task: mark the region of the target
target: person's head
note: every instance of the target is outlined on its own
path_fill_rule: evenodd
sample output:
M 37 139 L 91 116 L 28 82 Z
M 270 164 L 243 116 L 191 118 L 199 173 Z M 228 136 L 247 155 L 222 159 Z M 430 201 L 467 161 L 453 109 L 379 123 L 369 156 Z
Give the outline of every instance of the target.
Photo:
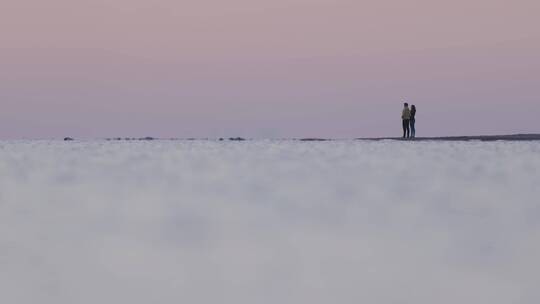
M 413 106 L 412 104 L 411 109 L 416 111 L 416 108 L 414 104 Z
M 404 107 L 408 107 L 408 103 L 404 103 Z

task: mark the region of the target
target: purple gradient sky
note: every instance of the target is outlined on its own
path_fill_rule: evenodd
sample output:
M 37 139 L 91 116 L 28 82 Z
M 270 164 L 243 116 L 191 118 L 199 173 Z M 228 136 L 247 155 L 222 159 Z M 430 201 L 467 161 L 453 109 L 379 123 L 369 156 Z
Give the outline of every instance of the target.
M 0 13 L 0 138 L 102 137 L 115 136 L 204 137 L 234 136 L 256 137 L 327 137 L 394 136 L 400 134 L 399 114 L 404 100 L 417 105 L 419 135 L 453 135 L 540 132 L 540 0 L 500 1 L 496 0 L 414 1 L 350 0 L 145 0 L 3 0 Z

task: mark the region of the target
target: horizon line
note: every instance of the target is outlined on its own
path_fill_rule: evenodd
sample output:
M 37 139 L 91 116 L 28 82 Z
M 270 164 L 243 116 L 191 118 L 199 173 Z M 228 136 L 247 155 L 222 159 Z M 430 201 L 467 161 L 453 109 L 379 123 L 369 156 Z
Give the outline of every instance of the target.
M 303 141 L 324 141 L 355 140 L 377 141 L 386 140 L 413 141 L 499 141 L 540 141 L 540 133 L 517 133 L 515 134 L 485 135 L 469 135 L 447 136 L 430 136 L 410 138 L 394 137 L 365 137 L 343 138 L 309 137 L 255 138 L 233 137 L 169 137 L 165 138 L 148 136 L 142 137 L 119 137 L 85 138 L 78 139 L 74 137 L 46 138 L 29 138 L 7 139 L 0 139 L 0 141 L 41 140 L 49 140 L 54 141 L 58 140 L 65 141 L 90 141 L 94 140 L 115 141 L 146 141 L 159 140 L 163 141 L 167 140 L 172 141 L 176 140 L 181 141 L 193 141 L 197 140 L 220 141 L 243 141 L 266 140 L 280 140 Z

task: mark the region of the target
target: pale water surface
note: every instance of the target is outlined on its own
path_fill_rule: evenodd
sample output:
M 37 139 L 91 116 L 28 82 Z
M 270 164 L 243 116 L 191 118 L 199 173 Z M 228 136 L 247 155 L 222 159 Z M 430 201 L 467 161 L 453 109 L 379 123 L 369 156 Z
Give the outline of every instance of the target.
M 502 303 L 540 303 L 540 297 L 540 142 L 394 142 L 334 141 L 330 142 L 263 141 L 233 142 L 191 141 L 112 142 L 0 141 L 0 302 L 24 304 L 113 303 L 407 303 Z

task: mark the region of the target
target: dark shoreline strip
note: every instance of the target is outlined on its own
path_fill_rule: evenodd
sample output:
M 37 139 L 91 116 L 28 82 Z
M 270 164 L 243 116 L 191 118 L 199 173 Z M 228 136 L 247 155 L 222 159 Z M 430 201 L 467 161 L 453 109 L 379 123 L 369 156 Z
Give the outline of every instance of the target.
M 369 140 L 373 141 L 388 140 L 411 141 L 540 141 L 540 134 L 516 134 L 514 135 L 498 135 L 476 136 L 460 136 L 438 137 L 420 137 L 412 139 L 405 139 L 398 137 L 367 138 L 357 138 L 357 140 Z

